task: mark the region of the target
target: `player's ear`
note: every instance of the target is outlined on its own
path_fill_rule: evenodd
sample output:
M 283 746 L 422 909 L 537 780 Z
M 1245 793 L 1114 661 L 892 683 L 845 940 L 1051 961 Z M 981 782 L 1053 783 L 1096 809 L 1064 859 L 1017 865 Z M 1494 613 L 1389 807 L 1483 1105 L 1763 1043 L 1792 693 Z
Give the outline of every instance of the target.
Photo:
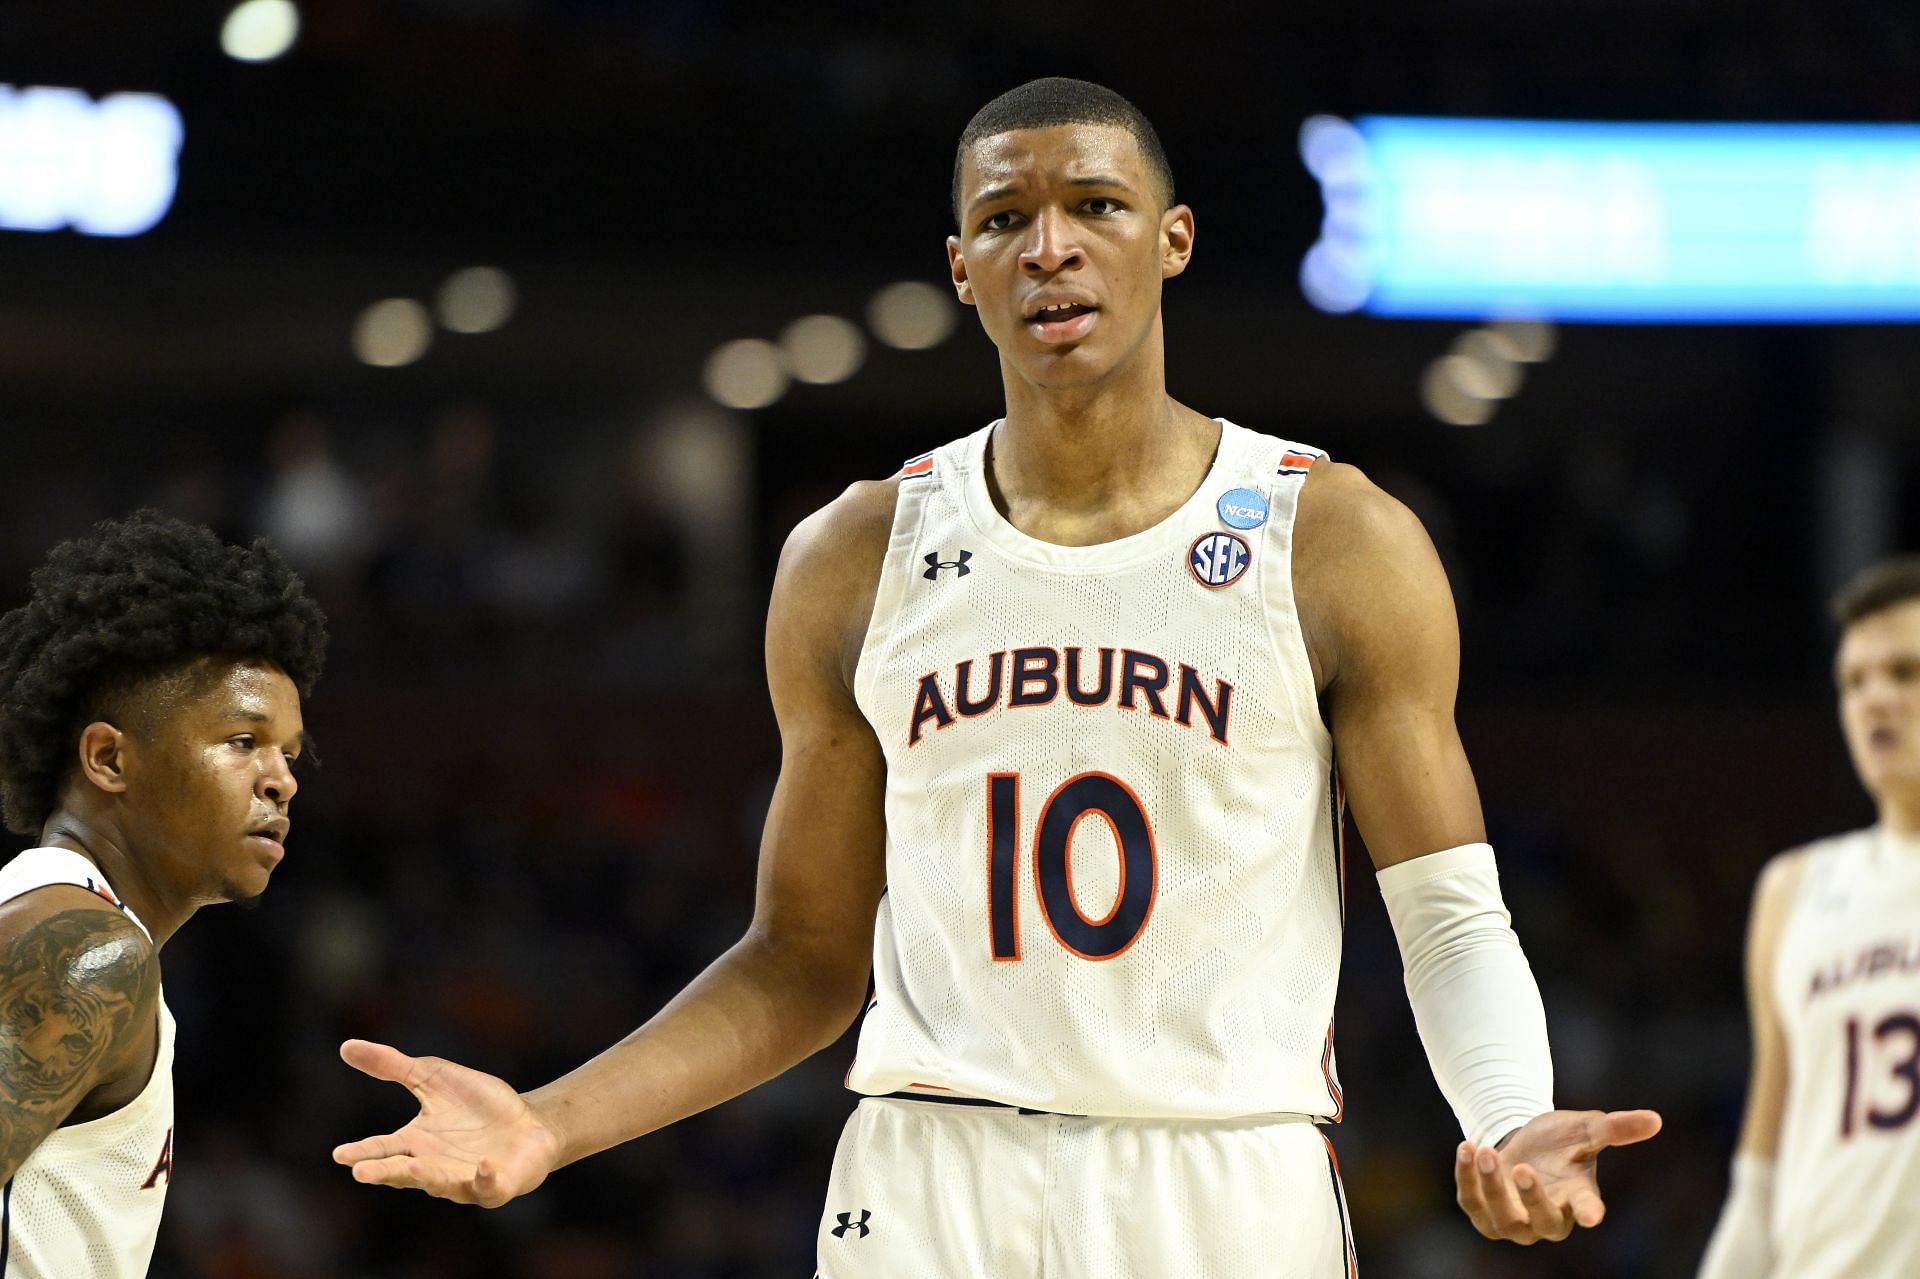
M 958 299 L 963 305 L 974 306 L 974 300 L 959 237 L 954 235 L 948 237 L 946 242 L 952 280 Z
M 111 793 L 122 793 L 127 789 L 126 770 L 126 752 L 129 739 L 121 730 L 104 721 L 93 721 L 81 731 L 78 747 L 79 774 L 85 781 L 102 790 Z
M 1163 278 L 1177 276 L 1185 270 L 1192 253 L 1195 233 L 1194 217 L 1191 208 L 1183 204 L 1176 204 L 1167 209 L 1161 218 L 1160 234 Z

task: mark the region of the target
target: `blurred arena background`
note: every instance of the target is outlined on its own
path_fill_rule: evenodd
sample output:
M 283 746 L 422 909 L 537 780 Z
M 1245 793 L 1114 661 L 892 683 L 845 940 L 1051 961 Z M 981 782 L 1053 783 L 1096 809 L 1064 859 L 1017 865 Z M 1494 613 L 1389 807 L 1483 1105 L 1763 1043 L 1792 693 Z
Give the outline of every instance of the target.
M 839 490 L 997 415 L 993 350 L 942 288 L 952 142 L 980 102 L 1035 74 L 1109 82 L 1157 122 L 1200 230 L 1195 266 L 1167 294 L 1170 389 L 1201 410 L 1328 447 L 1416 508 L 1442 549 L 1459 598 L 1465 644 L 1462 718 L 1517 920 L 1547 998 L 1563 1100 L 1664 1111 L 1658 1143 L 1609 1157 L 1606 1227 L 1549 1253 L 1483 1243 L 1452 1206 L 1449 1162 L 1457 1133 L 1420 1056 L 1386 919 L 1358 848 L 1338 1034 L 1349 1115 L 1337 1133 L 1365 1273 L 1397 1279 L 1692 1275 L 1721 1199 L 1748 1065 L 1738 950 L 1752 876 L 1772 850 L 1869 819 L 1833 722 L 1824 596 L 1854 566 L 1919 542 L 1920 340 L 1899 324 L 1536 324 L 1489 357 L 1476 321 L 1324 313 L 1303 296 L 1300 268 L 1325 212 L 1297 141 L 1307 118 L 1401 114 L 1605 120 L 1910 122 L 1920 118 L 1920 11 L 1902 0 L 1630 0 L 1545 7 L 1522 0 L 1163 9 L 976 3 L 797 5 L 731 0 L 299 0 L 291 48 L 273 53 L 287 5 L 5 0 L 0 17 L 0 379 L 0 604 L 11 607 L 51 542 L 141 503 L 281 543 L 333 617 L 332 668 L 307 710 L 326 762 L 307 776 L 286 863 L 258 908 L 205 911 L 166 951 L 168 994 L 180 1020 L 178 1170 L 153 1274 L 169 1279 L 738 1279 L 806 1275 L 851 1048 L 845 1043 L 735 1104 L 558 1174 L 538 1195 L 493 1215 L 352 1185 L 329 1147 L 400 1122 L 408 1100 L 337 1062 L 343 1036 L 384 1038 L 536 1085 L 625 1033 L 740 933 L 749 913 L 757 832 L 777 761 L 758 635 L 776 551 L 793 523 Z M 1870 233 L 1920 260 L 1920 193 L 1908 224 Z

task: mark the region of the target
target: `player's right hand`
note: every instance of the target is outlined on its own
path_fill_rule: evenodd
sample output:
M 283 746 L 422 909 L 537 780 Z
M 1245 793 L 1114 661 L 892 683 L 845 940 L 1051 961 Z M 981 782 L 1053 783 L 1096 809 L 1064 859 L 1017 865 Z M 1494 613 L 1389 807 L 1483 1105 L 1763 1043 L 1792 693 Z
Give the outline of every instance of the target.
M 332 1151 L 336 1162 L 350 1167 L 357 1182 L 418 1189 L 436 1197 L 494 1208 L 536 1188 L 559 1163 L 560 1140 L 510 1085 L 495 1077 L 437 1057 L 410 1057 L 392 1047 L 361 1040 L 343 1042 L 340 1055 L 348 1064 L 372 1077 L 403 1084 L 421 1104 L 416 1118 L 394 1132 L 340 1145 Z

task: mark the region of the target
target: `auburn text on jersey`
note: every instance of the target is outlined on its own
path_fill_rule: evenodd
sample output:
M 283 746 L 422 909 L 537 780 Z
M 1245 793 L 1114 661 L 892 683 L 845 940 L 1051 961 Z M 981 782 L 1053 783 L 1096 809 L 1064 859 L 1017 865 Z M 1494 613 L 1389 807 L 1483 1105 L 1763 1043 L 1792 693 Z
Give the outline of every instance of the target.
M 1226 746 L 1234 685 L 1215 678 L 1209 687 L 1194 666 L 1130 648 L 1098 647 L 1089 654 L 1081 645 L 1062 648 L 1042 645 L 991 652 L 983 658 L 959 661 L 951 671 L 932 671 L 918 679 L 910 725 L 908 746 L 916 745 L 928 731 L 946 729 L 959 719 L 977 717 L 1001 705 L 1011 709 L 1052 705 L 1064 696 L 1074 707 L 1093 708 L 1113 703 L 1121 710 L 1135 710 L 1188 727 L 1203 724 L 1212 739 Z

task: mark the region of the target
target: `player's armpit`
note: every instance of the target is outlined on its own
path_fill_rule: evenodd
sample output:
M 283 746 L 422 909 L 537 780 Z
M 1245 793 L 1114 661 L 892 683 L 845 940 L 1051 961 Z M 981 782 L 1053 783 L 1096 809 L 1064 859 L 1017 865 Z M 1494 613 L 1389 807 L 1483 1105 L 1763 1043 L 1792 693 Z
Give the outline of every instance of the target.
M 1428 852 L 1484 841 L 1486 835 L 1477 791 L 1453 718 L 1459 668 L 1459 639 L 1452 595 L 1437 554 L 1416 516 L 1354 468 L 1324 462 L 1316 466 L 1302 490 L 1295 549 L 1295 590 L 1350 807 L 1376 867 L 1384 868 Z
M 129 1051 L 144 1040 L 143 1032 L 156 1016 L 160 975 L 149 942 L 136 926 L 117 910 L 88 907 L 46 909 L 44 905 L 31 911 L 14 909 L 0 925 L 0 1180 L 8 1179 L 89 1093 L 127 1067 Z

